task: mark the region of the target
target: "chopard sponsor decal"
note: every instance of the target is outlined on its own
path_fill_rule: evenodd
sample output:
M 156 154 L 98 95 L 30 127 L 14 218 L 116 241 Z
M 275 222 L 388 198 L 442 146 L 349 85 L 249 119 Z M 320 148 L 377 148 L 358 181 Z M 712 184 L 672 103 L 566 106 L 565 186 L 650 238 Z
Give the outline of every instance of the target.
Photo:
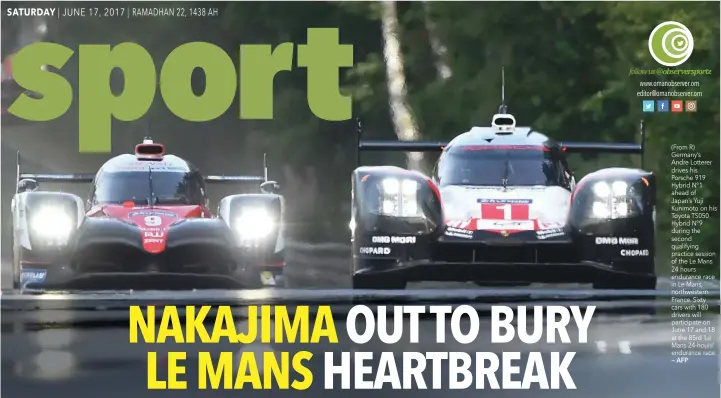
M 473 231 L 457 228 L 451 227 L 447 227 L 445 231 L 445 235 L 447 236 L 463 238 L 468 239 L 472 239 L 473 237 Z
M 177 217 L 176 213 L 153 210 L 148 210 L 146 211 L 140 211 L 132 212 L 128 214 L 129 217 L 140 216 L 160 216 L 173 217 Z
M 537 238 L 541 240 L 546 239 L 563 236 L 566 234 L 562 228 L 553 228 L 555 229 L 550 229 L 540 230 L 536 232 L 537 236 Z
M 374 243 L 380 243 L 401 244 L 416 244 L 416 237 L 414 236 L 373 236 L 371 241 Z
M 362 254 L 386 255 L 390 255 L 391 249 L 387 247 L 361 247 L 359 251 L 361 255 Z
M 643 250 L 621 250 L 621 256 L 627 257 L 648 256 L 649 256 L 649 250 L 645 249 L 641 249 Z
M 638 245 L 638 238 L 634 237 L 595 237 L 595 245 Z

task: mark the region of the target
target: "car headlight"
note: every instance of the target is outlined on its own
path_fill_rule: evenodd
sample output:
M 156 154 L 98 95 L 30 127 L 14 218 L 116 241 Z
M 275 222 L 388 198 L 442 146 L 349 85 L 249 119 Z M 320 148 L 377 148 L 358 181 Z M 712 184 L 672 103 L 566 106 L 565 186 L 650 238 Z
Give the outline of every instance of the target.
M 401 217 L 417 217 L 422 216 L 417 199 L 419 187 L 418 181 L 409 179 L 386 178 L 380 181 L 380 206 L 379 211 L 381 215 Z
M 61 207 L 51 206 L 47 206 L 38 209 L 31 217 L 29 227 L 35 237 L 47 244 L 61 245 L 67 243 L 68 239 L 74 228 L 75 223 L 72 217 Z
M 271 214 L 265 209 L 259 208 L 241 209 L 241 214 L 236 218 L 234 226 L 236 232 L 242 242 L 254 242 L 268 237 L 273 231 L 275 227 L 275 222 Z
M 634 209 L 632 198 L 627 182 L 623 181 L 614 181 L 610 182 L 602 181 L 597 183 L 592 187 L 595 197 L 591 209 L 591 216 L 595 218 L 607 218 L 611 219 L 624 218 L 633 215 Z

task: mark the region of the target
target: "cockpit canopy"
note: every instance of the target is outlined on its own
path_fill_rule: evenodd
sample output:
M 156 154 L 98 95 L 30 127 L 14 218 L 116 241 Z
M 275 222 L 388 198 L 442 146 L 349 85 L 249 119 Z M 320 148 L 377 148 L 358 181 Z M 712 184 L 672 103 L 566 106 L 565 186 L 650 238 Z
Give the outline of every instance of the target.
M 203 177 L 198 170 L 178 158 L 167 156 L 162 161 L 149 161 L 137 160 L 133 155 L 122 155 L 120 157 L 110 161 L 104 166 L 96 176 L 92 198 L 93 204 L 120 204 L 129 201 L 142 205 L 201 205 L 205 203 L 206 197 L 205 183 Z
M 436 177 L 440 185 L 497 186 L 560 186 L 567 187 L 569 183 L 567 173 L 558 160 L 553 158 L 548 148 L 540 145 L 458 145 L 450 148 L 444 153 L 439 160 Z

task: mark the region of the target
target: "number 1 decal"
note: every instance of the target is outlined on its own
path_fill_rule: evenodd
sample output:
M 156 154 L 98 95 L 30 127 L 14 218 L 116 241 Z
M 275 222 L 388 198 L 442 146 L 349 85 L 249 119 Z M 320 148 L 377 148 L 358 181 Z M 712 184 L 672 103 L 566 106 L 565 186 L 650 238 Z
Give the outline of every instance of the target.
M 146 226 L 155 227 L 160 226 L 162 222 L 161 218 L 158 216 L 146 216 L 144 220 Z
M 520 200 L 516 201 L 488 200 L 478 200 L 481 204 L 481 218 L 487 220 L 525 221 L 530 220 L 530 201 L 526 201 Z

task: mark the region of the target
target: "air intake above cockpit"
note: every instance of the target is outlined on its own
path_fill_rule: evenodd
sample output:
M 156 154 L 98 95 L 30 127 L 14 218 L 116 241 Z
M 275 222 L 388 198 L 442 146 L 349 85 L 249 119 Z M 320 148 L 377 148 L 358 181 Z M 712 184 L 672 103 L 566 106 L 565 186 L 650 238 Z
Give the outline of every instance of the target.
M 135 153 L 136 157 L 140 160 L 162 160 L 165 153 L 164 145 L 159 143 L 155 143 L 151 138 L 145 138 L 142 144 L 136 145 L 135 149 Z
M 516 124 L 516 121 L 513 115 L 509 114 L 497 114 L 493 116 L 492 123 L 492 127 L 496 135 L 510 135 L 514 133 Z

